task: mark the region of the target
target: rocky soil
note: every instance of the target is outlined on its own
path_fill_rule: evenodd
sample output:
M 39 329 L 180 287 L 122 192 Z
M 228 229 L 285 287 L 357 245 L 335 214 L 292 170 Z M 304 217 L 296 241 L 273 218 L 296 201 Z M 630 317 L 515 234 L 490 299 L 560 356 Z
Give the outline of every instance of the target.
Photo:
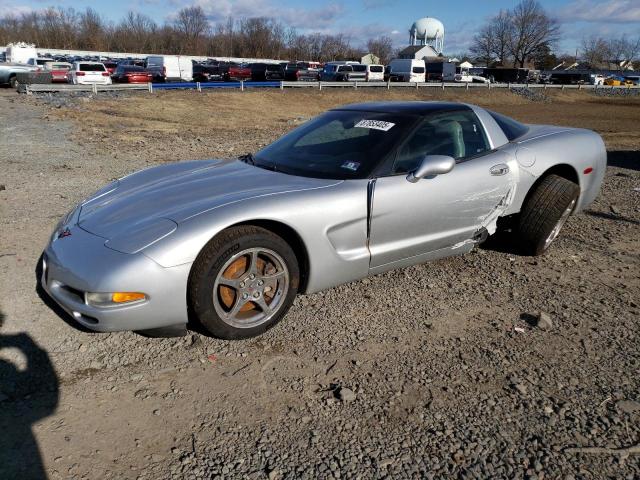
M 548 255 L 536 258 L 519 256 L 507 237 L 492 240 L 467 255 L 387 273 L 298 299 L 284 320 L 261 338 L 227 343 L 193 332 L 183 338 L 151 339 L 129 332 L 102 334 L 81 331 L 46 305 L 36 291 L 35 265 L 55 223 L 70 207 L 109 180 L 157 162 L 217 155 L 230 156 L 253 150 L 330 105 L 388 94 L 340 92 L 229 93 L 195 96 L 194 92 L 90 98 L 27 97 L 0 90 L 0 426 L 0 478 L 208 478 L 419 478 L 634 479 L 640 477 L 640 137 L 638 99 L 598 97 L 591 94 L 550 95 L 544 103 L 504 92 L 459 98 L 487 105 L 522 120 L 585 126 L 601 132 L 611 153 L 601 196 L 584 212 L 570 219 Z M 416 93 L 394 93 L 393 97 L 415 98 Z

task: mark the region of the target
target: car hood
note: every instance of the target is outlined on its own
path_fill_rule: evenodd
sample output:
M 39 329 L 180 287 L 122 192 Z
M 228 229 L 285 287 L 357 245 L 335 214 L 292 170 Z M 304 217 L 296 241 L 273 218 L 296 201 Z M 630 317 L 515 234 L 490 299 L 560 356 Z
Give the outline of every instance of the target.
M 100 190 L 82 204 L 78 219 L 79 226 L 88 232 L 110 239 L 157 218 L 168 219 L 178 224 L 205 211 L 247 199 L 296 191 L 320 188 L 337 184 L 341 181 L 293 176 L 256 167 L 237 160 L 206 160 L 175 163 L 140 171 L 116 181 Z

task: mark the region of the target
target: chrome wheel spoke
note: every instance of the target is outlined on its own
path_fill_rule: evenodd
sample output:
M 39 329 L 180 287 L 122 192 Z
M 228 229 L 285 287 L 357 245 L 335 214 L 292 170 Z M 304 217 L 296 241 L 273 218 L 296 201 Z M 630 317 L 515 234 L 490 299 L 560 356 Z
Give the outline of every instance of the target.
M 253 299 L 253 302 L 257 304 L 265 315 L 269 315 L 272 311 L 272 309 L 267 303 L 264 296 L 262 294 L 259 298 Z
M 265 275 L 261 276 L 262 280 L 266 282 L 276 280 L 283 278 L 284 278 L 286 272 L 284 271 L 280 271 L 273 274 Z
M 244 299 L 240 297 L 238 297 L 235 302 L 234 306 L 231 309 L 227 314 L 227 318 L 231 319 L 235 318 L 242 308 L 243 307 L 248 303 L 249 299 Z
M 229 279 L 224 277 L 220 277 L 218 280 L 219 285 L 231 288 L 237 291 L 242 280 L 238 279 Z
M 251 275 L 257 275 L 258 273 L 258 268 L 257 264 L 258 256 L 258 250 L 253 250 L 250 254 L 250 263 L 247 272 L 251 279 Z
M 575 198 L 568 206 L 560 217 L 548 236 L 545 241 L 544 248 L 546 250 L 559 234 L 564 224 L 572 212 L 576 202 Z

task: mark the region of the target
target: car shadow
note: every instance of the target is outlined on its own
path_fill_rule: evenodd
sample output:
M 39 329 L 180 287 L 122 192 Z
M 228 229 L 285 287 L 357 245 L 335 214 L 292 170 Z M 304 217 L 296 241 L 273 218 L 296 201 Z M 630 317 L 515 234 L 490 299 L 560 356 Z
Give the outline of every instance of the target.
M 85 333 L 92 333 L 93 331 L 85 327 L 79 323 L 67 312 L 56 303 L 43 288 L 40 282 L 42 275 L 42 254 L 38 260 L 34 269 L 35 278 L 36 284 L 35 289 L 36 293 L 43 303 L 48 307 L 61 319 L 70 326 Z
M 628 150 L 621 151 L 607 151 L 607 166 L 612 166 L 636 171 L 640 171 L 640 151 Z
M 498 230 L 496 233 L 488 237 L 485 241 L 478 245 L 478 247 L 484 250 L 515 255 L 523 256 L 520 248 L 519 248 L 517 235 L 512 230 Z
M 614 213 L 600 212 L 591 210 L 587 210 L 583 212 L 589 216 L 605 219 L 613 221 L 623 222 L 630 223 L 634 225 L 640 225 L 640 221 L 639 221 L 619 215 L 613 214 Z
M 0 312 L 0 433 L 0 478 L 13 479 L 47 479 L 42 457 L 32 429 L 33 425 L 55 412 L 59 399 L 59 381 L 48 354 L 27 333 L 3 334 L 1 329 L 5 319 L 4 313 Z

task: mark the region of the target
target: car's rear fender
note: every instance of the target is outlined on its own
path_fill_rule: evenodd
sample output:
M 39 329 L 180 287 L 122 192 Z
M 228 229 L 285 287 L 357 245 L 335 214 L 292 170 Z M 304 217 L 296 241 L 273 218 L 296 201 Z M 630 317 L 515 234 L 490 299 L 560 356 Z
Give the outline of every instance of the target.
M 606 152 L 603 141 L 599 135 L 589 130 L 558 127 L 555 131 L 549 129 L 537 136 L 527 136 L 524 140 L 510 143 L 503 150 L 516 158 L 519 171 L 518 188 L 511 206 L 505 211 L 505 215 L 518 213 L 529 195 L 543 178 L 551 174 L 556 174 L 576 183 L 580 188 L 580 194 L 575 211 L 580 211 L 590 204 L 598 194 L 606 168 Z

